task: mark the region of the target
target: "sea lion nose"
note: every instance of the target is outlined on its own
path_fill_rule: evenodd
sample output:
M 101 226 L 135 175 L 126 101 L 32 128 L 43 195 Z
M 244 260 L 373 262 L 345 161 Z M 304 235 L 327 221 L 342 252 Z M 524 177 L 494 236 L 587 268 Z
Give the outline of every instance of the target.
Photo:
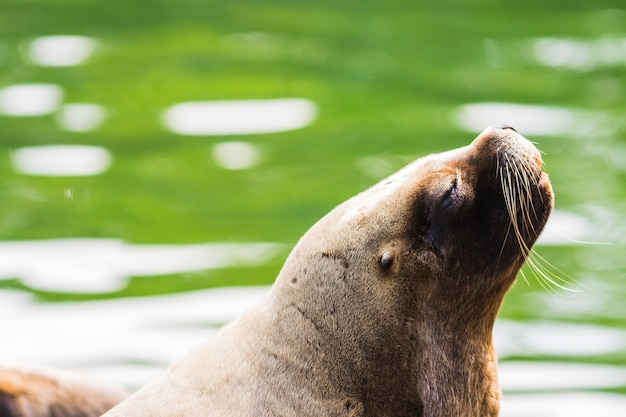
M 511 126 L 506 124 L 501 124 L 494 126 L 497 128 L 505 130 L 508 129 L 512 130 L 516 132 L 517 132 L 517 130 Z
M 540 153 L 533 144 L 520 134 L 512 127 L 506 124 L 489 125 L 472 143 L 473 148 L 478 152 L 490 157 L 496 156 L 495 161 L 507 156 L 517 155 L 521 158 L 525 159 L 532 165 L 536 166 L 539 171 L 543 168 L 543 164 Z
M 520 135 L 516 129 L 509 125 L 504 123 L 496 124 L 487 126 L 479 135 L 478 137 L 485 136 L 495 137 L 504 136 L 509 136 L 511 135 L 516 136 Z M 508 129 L 512 132 L 507 132 Z
M 505 124 L 495 124 L 487 127 L 480 133 L 474 142 L 478 148 L 482 148 L 483 146 L 487 146 L 487 149 L 491 149 L 495 150 L 504 142 L 508 142 L 513 143 L 517 142 L 521 139 L 526 140 L 517 131 L 516 129 L 509 125 Z

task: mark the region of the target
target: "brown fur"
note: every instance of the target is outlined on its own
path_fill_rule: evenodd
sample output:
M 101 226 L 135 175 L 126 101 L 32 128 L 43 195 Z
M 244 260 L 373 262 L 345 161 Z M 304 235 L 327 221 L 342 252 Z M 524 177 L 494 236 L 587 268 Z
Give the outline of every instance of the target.
M 0 366 L 0 416 L 5 417 L 94 417 L 99 416 L 127 397 L 127 393 L 122 388 L 83 376 L 66 371 L 46 369 L 26 369 Z
M 108 413 L 106 417 L 307 416 L 415 416 L 441 417 L 460 416 L 493 417 L 498 415 L 499 393 L 491 330 L 501 303 L 552 209 L 552 193 L 537 150 L 509 127 L 487 128 L 469 147 L 422 158 L 388 179 L 336 208 L 308 231 L 293 250 L 266 299 L 244 316 L 222 329 L 217 336 L 191 352 L 162 376 Z M 518 179 L 503 187 L 501 177 Z M 515 199 L 515 205 L 505 204 L 505 197 Z

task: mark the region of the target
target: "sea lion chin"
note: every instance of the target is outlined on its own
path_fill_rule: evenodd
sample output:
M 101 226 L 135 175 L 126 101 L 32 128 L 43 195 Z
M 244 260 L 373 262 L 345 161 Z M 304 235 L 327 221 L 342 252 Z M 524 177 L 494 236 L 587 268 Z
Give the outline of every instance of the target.
M 265 300 L 237 320 L 221 329 L 217 336 L 195 349 L 161 376 L 109 412 L 106 416 L 368 416 L 498 416 L 499 401 L 495 356 L 492 345 L 492 329 L 499 307 L 552 210 L 553 194 L 537 148 L 509 126 L 488 127 L 467 147 L 423 157 L 366 191 L 341 204 L 312 227 L 295 246 Z

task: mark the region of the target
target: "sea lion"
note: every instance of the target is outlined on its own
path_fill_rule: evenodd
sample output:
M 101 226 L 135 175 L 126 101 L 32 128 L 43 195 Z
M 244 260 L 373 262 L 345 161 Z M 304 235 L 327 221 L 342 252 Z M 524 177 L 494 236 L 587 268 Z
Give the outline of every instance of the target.
M 504 295 L 511 285 L 552 210 L 553 193 L 538 150 L 510 126 L 486 128 L 468 147 L 420 158 L 389 178 L 335 208 L 304 235 L 289 256 L 266 299 L 168 369 L 165 373 L 107 413 L 106 417 L 209 416 L 369 416 L 490 417 L 498 415 L 499 401 L 495 356 L 492 344 L 492 328 Z
M 21 367 L 0 365 L 0 416 L 5 417 L 98 417 L 128 396 L 128 392 L 123 388 L 112 383 L 70 371 L 40 367 Z

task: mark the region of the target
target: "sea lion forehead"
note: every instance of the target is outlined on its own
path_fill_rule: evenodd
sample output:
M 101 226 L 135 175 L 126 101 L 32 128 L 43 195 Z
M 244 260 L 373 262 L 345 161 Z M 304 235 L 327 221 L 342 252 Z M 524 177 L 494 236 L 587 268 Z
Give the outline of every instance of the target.
M 453 162 L 461 159 L 468 150 L 469 146 L 444 152 L 427 155 L 417 159 L 395 173 L 354 197 L 346 202 L 345 211 L 342 217 L 342 221 L 348 221 L 354 218 L 359 217 L 374 210 L 383 209 L 400 204 L 401 200 L 409 194 L 414 194 L 418 188 L 431 183 L 442 175 L 457 173 Z

